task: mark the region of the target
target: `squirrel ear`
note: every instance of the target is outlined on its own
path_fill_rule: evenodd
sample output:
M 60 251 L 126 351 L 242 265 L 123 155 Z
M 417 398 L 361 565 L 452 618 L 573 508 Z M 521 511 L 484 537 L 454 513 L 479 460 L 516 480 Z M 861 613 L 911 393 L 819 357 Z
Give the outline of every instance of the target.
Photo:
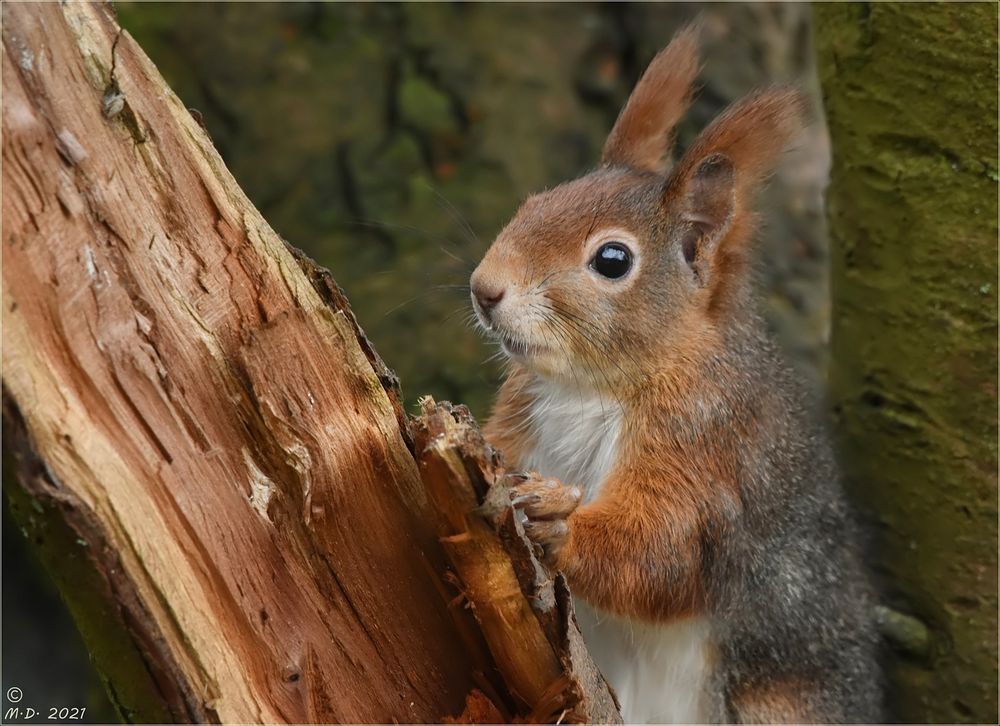
M 795 89 L 773 88 L 753 94 L 731 106 L 702 132 L 682 158 L 666 183 L 664 194 L 664 207 L 688 227 L 681 242 L 685 258 L 703 283 L 709 275 L 742 257 L 742 242 L 748 236 L 753 219 L 751 206 L 755 192 L 776 164 L 779 156 L 804 127 L 806 103 L 804 97 Z
M 698 71 L 697 41 L 698 33 L 696 25 L 691 25 L 677 33 L 669 45 L 655 56 L 640 79 L 619 116 L 605 144 L 602 155 L 602 164 L 627 166 L 642 170 L 663 171 L 663 159 L 668 147 L 670 133 L 690 104 L 692 84 Z
M 735 171 L 731 160 L 722 154 L 711 154 L 700 163 L 686 182 L 685 195 L 679 210 L 681 222 L 687 227 L 680 242 L 685 260 L 702 280 L 705 276 L 711 254 L 731 229 L 735 204 Z

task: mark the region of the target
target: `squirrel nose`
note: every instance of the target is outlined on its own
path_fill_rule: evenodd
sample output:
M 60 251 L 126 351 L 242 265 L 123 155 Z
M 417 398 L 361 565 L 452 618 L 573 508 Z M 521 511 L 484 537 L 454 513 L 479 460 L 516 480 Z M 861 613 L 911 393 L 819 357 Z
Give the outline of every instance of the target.
M 484 313 L 489 313 L 503 298 L 506 291 L 502 288 L 497 288 L 481 283 L 473 284 L 472 292 L 477 302 Z

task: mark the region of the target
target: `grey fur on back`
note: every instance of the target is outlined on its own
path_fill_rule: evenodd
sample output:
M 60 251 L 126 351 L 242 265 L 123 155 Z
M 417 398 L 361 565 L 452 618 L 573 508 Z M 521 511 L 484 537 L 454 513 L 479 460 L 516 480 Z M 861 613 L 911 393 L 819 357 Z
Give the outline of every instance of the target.
M 784 683 L 796 691 L 810 713 L 827 722 L 878 722 L 883 718 L 882 683 L 874 618 L 875 592 L 863 564 L 862 538 L 840 484 L 829 437 L 811 410 L 812 399 L 802 391 L 755 318 L 731 329 L 725 357 L 715 362 L 729 384 L 734 413 L 756 417 L 760 433 L 756 439 L 739 441 L 741 512 L 707 564 L 706 580 L 711 588 L 721 667 L 716 674 L 727 705 L 723 720 L 740 719 L 732 696 L 740 689 L 766 688 L 769 683 Z

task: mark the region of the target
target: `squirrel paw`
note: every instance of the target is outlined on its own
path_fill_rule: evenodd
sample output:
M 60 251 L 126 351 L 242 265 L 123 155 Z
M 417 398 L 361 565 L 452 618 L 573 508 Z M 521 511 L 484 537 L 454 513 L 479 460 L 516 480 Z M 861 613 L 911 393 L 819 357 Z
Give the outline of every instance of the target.
M 525 515 L 524 530 L 530 539 L 541 546 L 548 561 L 552 561 L 564 543 L 569 530 L 566 520 L 582 501 L 582 490 L 576 486 L 568 486 L 555 479 L 543 477 L 535 473 L 511 474 L 508 478 L 513 506 Z

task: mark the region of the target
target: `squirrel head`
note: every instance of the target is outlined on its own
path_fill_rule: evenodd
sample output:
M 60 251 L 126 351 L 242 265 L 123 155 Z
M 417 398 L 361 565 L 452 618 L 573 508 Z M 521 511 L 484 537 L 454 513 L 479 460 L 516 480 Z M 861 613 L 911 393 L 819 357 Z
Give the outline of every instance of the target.
M 759 91 L 733 104 L 700 134 L 676 165 L 669 169 L 665 162 L 673 129 L 688 107 L 698 66 L 696 30 L 687 28 L 653 59 L 629 98 L 605 143 L 600 167 L 585 176 L 528 198 L 495 240 L 470 279 L 473 302 L 481 325 L 500 341 L 509 357 L 547 377 L 598 388 L 615 387 L 704 354 L 717 342 L 726 323 L 739 318 L 750 302 L 748 252 L 754 225 L 753 198 L 785 148 L 803 127 L 805 102 L 797 91 L 780 87 Z

